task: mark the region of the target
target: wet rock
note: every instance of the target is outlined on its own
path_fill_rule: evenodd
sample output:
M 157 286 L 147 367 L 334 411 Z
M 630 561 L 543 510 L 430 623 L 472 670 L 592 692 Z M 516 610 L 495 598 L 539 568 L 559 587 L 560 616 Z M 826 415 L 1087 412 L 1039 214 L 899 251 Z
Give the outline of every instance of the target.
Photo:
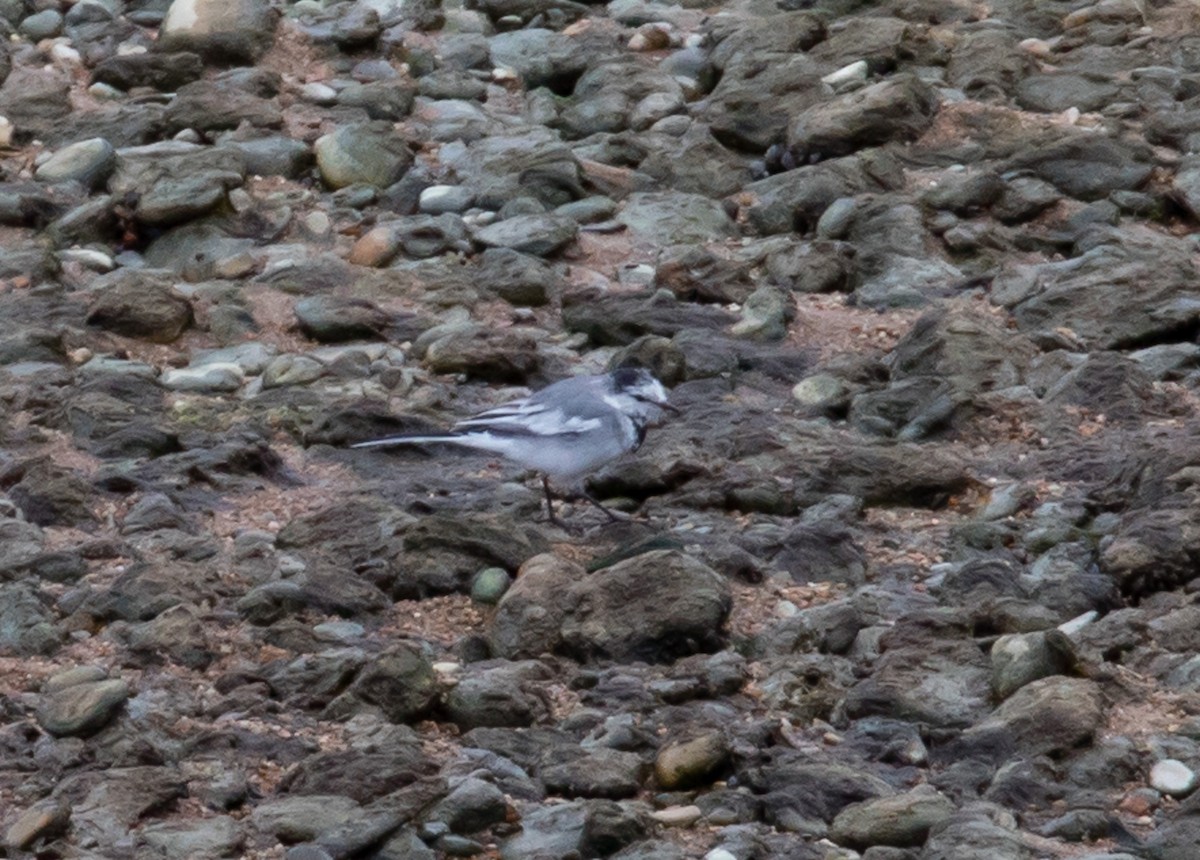
M 788 130 L 787 142 L 798 162 L 815 157 L 826 158 L 846 155 L 861 148 L 880 144 L 893 139 L 912 139 L 930 126 L 938 103 L 934 91 L 914 75 L 899 75 L 892 78 L 809 108 L 799 115 Z
M 993 689 L 1002 700 L 1027 683 L 1054 675 L 1066 674 L 1075 664 L 1076 658 L 1074 648 L 1069 638 L 1058 630 L 1002 636 L 992 645 L 991 656 L 993 668 Z
M 491 62 L 496 67 L 511 69 L 518 73 L 529 91 L 545 85 L 556 92 L 570 91 L 578 78 L 587 68 L 587 54 L 578 50 L 576 40 L 548 29 L 530 27 L 496 35 L 487 41 Z
M 88 324 L 100 327 L 118 334 L 159 343 L 170 343 L 194 322 L 191 303 L 161 279 L 135 272 L 123 277 L 98 294 L 90 306 L 87 317 Z
M 640 240 L 654 245 L 697 244 L 728 238 L 736 233 L 736 227 L 721 204 L 708 198 L 695 194 L 668 194 L 653 192 L 640 192 L 629 195 L 616 219 Z
M 254 61 L 271 45 L 277 14 L 265 0 L 237 0 L 227 3 L 220 0 L 173 0 L 163 21 L 158 43 L 164 51 L 190 51 L 213 60 Z
M 521 306 L 540 306 L 546 304 L 557 285 L 558 280 L 551 268 L 544 262 L 536 257 L 507 248 L 489 248 L 479 255 L 476 272 L 479 279 L 488 291 L 511 304 Z
M 570 218 L 548 214 L 544 215 L 520 215 L 502 220 L 477 230 L 474 235 L 476 241 L 490 248 L 505 248 L 539 257 L 548 257 L 561 250 L 575 239 L 578 231 L 578 224 Z
M 47 732 L 57 737 L 84 736 L 91 735 L 109 723 L 118 713 L 130 695 L 130 690 L 125 681 L 118 679 L 79 683 L 45 694 L 37 712 L 38 722 Z
M 663 290 L 652 294 L 636 293 L 601 296 L 590 294 L 576 294 L 563 296 L 563 322 L 568 329 L 585 333 L 596 345 L 626 345 L 647 334 L 670 337 L 689 329 L 718 329 L 734 321 L 725 311 L 679 302 Z
M 24 583 L 2 583 L 0 589 L 0 645 L 11 654 L 27 656 L 52 653 L 57 650 L 64 638 L 65 632 L 57 627 L 57 619 L 49 605 L 31 585 Z
M 645 765 L 641 758 L 636 754 L 608 748 L 599 748 L 581 756 L 550 764 L 543 768 L 540 775 L 549 792 L 571 798 L 578 797 L 593 797 L 615 799 L 633 796 L 638 791 Z
M 977 803 L 966 806 L 933 830 L 922 853 L 923 860 L 1030 860 L 1036 854 L 1024 845 L 1011 814 L 993 804 Z
M 39 841 L 51 841 L 64 834 L 69 825 L 71 812 L 70 805 L 62 799 L 52 798 L 44 798 L 23 811 L 9 826 L 5 834 L 5 844 L 13 849 L 26 851 Z
M 542 696 L 542 688 L 550 674 L 546 665 L 534 660 L 510 662 L 492 661 L 472 665 L 445 696 L 445 707 L 450 720 L 465 730 L 482 727 L 513 726 L 530 726 L 546 714 L 547 705 Z
M 94 68 L 92 74 L 94 81 L 125 90 L 141 87 L 150 87 L 165 92 L 173 92 L 201 77 L 204 67 L 202 58 L 197 54 L 189 52 L 148 52 L 111 56 L 107 57 Z
M 472 326 L 466 329 L 453 332 L 430 343 L 424 354 L 424 361 L 434 373 L 460 373 L 472 378 L 500 382 L 523 383 L 539 368 L 539 359 L 534 338 L 529 332 L 516 328 L 495 330 L 478 326 Z
M 89 189 L 93 189 L 104 183 L 115 165 L 115 151 L 111 144 L 102 138 L 93 138 L 60 149 L 49 159 L 41 164 L 35 173 L 37 179 L 47 182 L 77 181 Z
M 336 189 L 363 182 L 380 188 L 390 186 L 401 178 L 412 163 L 413 155 L 402 139 L 398 137 L 388 122 L 372 122 L 342 127 L 318 139 L 314 146 L 318 168 L 324 181 L 331 187 Z
M 1103 717 L 1102 697 L 1097 685 L 1091 680 L 1053 676 L 1034 681 L 1019 689 L 987 718 L 968 729 L 962 737 L 969 742 L 984 742 L 993 737 L 1014 745 L 1027 756 L 1069 749 L 1093 736 Z
M 1153 168 L 1148 152 L 1141 146 L 1118 141 L 1102 135 L 1070 134 L 1057 140 L 1030 147 L 1016 154 L 1009 163 L 1010 169 L 1027 170 L 1071 196 L 1083 200 L 1099 199 L 1116 190 L 1134 190 L 1147 180 Z
M 1145 342 L 1187 324 L 1193 313 L 1186 301 L 1181 301 L 1181 292 L 1194 276 L 1194 267 L 1174 243 L 1149 236 L 1136 227 L 1130 227 L 1119 243 L 1099 245 L 1066 262 L 1008 268 L 996 280 L 993 290 L 995 301 L 1011 308 L 1021 330 L 1034 332 L 1058 326 L 1066 327 L 1093 347 L 1112 348 Z M 1144 299 L 1128 313 L 1114 316 L 1107 312 L 1112 295 L 1128 289 L 1135 282 Z M 1147 279 L 1150 268 L 1156 273 L 1153 279 Z
M 522 821 L 522 833 L 502 843 L 499 854 L 505 860 L 513 860 L 545 853 L 551 856 L 562 856 L 576 850 L 583 856 L 613 856 L 624 847 L 647 835 L 647 826 L 635 808 L 609 800 L 594 799 L 551 807 L 544 807 L 525 815 Z
M 670 744 L 660 750 L 654 762 L 654 773 L 659 785 L 666 790 L 687 789 L 707 782 L 722 769 L 728 760 L 729 752 L 724 736 L 716 731 L 703 734 L 695 738 Z
M 127 838 L 133 826 L 154 810 L 162 809 L 186 795 L 187 783 L 177 768 L 167 766 L 110 767 L 102 772 L 76 774 L 61 782 L 58 789 L 66 796 L 82 798 L 72 802 L 72 830 L 78 839 L 90 840 L 112 854 L 118 841 Z
M 91 506 L 94 501 L 94 490 L 91 484 L 80 475 L 72 471 L 55 466 L 43 461 L 34 463 L 25 469 L 20 481 L 10 489 L 9 496 L 28 521 L 38 525 L 87 525 L 94 521 L 94 516 Z
M 722 626 L 730 608 L 729 586 L 713 569 L 677 551 L 662 550 L 631 558 L 573 584 L 565 601 L 570 608 L 561 628 L 564 650 L 584 658 L 637 659 L 660 661 L 720 646 Z
M 273 97 L 278 89 L 277 77 L 266 76 L 260 80 L 243 81 L 236 78 L 220 77 L 210 80 L 199 80 L 181 86 L 162 117 L 168 131 L 176 133 L 185 129 L 207 132 L 238 128 L 243 125 L 260 129 L 279 128 L 284 122 L 278 102 Z
M 218 816 L 194 821 L 151 823 L 140 831 L 140 840 L 163 857 L 181 859 L 202 856 L 228 856 L 242 849 L 245 839 L 241 824 L 230 816 Z
M 372 660 L 370 664 L 359 673 L 345 693 L 329 705 L 328 712 L 331 716 L 348 715 L 364 705 L 375 706 L 391 722 L 406 723 L 423 715 L 431 707 L 439 692 L 437 681 L 428 658 L 414 646 L 399 646 Z
M 364 822 L 367 814 L 360 805 L 348 797 L 337 795 L 309 795 L 305 796 L 283 797 L 268 800 L 256 806 L 250 816 L 250 821 L 259 831 L 270 834 L 281 841 L 291 843 L 316 839 L 324 833 L 352 821 Z
M 955 809 L 954 802 L 930 787 L 921 787 L 905 794 L 866 801 L 844 808 L 832 822 L 830 836 L 834 842 L 861 850 L 876 845 L 906 847 L 922 845 L 933 828 L 949 820 Z
M 325 343 L 336 343 L 351 340 L 379 337 L 390 323 L 390 315 L 373 303 L 363 299 L 340 298 L 331 296 L 314 296 L 302 299 L 295 304 L 295 311 L 301 330 L 312 339 Z
M 505 820 L 507 813 L 507 803 L 503 792 L 491 783 L 479 778 L 469 777 L 461 782 L 427 814 L 426 820 L 444 823 L 454 833 L 465 834 L 474 833 Z

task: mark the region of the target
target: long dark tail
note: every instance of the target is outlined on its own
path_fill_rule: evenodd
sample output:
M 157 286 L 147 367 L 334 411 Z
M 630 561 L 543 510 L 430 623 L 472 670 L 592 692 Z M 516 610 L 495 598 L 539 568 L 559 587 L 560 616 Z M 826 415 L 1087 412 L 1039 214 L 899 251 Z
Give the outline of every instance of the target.
M 440 443 L 461 444 L 465 441 L 460 437 L 450 435 L 428 436 L 419 435 L 415 436 L 395 436 L 353 444 L 351 448 L 363 448 L 417 444 Z

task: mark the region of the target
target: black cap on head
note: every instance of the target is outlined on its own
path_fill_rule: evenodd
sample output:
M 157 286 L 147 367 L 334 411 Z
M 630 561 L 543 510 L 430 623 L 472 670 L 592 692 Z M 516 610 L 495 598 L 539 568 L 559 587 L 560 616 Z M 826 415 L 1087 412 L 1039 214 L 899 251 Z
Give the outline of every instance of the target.
M 613 384 L 616 391 L 621 391 L 644 384 L 652 376 L 644 367 L 624 366 L 618 368 L 612 372 Z

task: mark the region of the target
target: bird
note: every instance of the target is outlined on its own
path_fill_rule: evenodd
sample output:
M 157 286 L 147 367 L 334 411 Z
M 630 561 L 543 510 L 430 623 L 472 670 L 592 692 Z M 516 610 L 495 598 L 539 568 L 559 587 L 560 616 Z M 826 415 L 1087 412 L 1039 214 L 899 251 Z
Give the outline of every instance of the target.
M 561 525 L 553 510 L 551 482 L 578 490 L 578 494 L 616 521 L 617 517 L 583 488 L 583 479 L 607 463 L 642 446 L 649 425 L 664 412 L 680 413 L 668 400 L 667 388 L 647 369 L 627 365 L 602 374 L 578 376 L 560 380 L 524 398 L 513 400 L 458 422 L 446 434 L 393 436 L 354 444 L 354 448 L 407 445 L 446 444 L 495 453 L 541 474 L 549 522 Z

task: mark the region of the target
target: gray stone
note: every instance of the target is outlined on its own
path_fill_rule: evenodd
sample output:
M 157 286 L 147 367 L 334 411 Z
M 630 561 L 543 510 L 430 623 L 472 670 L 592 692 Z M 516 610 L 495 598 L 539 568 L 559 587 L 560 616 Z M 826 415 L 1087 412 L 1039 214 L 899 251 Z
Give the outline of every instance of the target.
M 722 628 L 731 606 L 729 584 L 715 571 L 693 558 L 673 550 L 660 550 L 633 557 L 575 582 L 560 600 L 569 608 L 561 629 L 563 649 L 585 659 L 639 659 L 657 662 L 716 647 L 723 638 Z
M 546 715 L 546 704 L 542 696 L 542 689 L 550 675 L 546 664 L 533 660 L 512 662 L 496 661 L 470 665 L 445 697 L 445 708 L 450 720 L 465 730 L 480 727 L 513 726 L 530 726 Z
M 994 301 L 1011 309 L 1021 331 L 1034 332 L 1066 327 L 1091 348 L 1116 348 L 1148 342 L 1193 321 L 1200 309 L 1190 294 L 1198 272 L 1188 250 L 1175 241 L 1138 226 L 1123 227 L 1119 241 L 1098 245 L 1067 261 L 1006 266 L 996 278 L 991 295 Z M 1132 290 L 1136 290 L 1140 300 L 1115 316 L 1110 309 Z
M 877 145 L 895 139 L 913 139 L 931 125 L 937 108 L 937 97 L 934 90 L 914 75 L 899 75 L 809 108 L 799 115 L 788 130 L 787 142 L 798 162 L 812 156 L 833 157 L 845 155 L 867 146 Z
M 267 0 L 174 0 L 168 10 L 159 33 L 159 44 L 165 51 L 191 51 L 211 59 L 222 60 L 254 61 L 271 46 L 277 15 Z
M 1148 780 L 1151 787 L 1160 792 L 1175 797 L 1187 796 L 1196 786 L 1197 782 L 1196 773 L 1184 763 L 1175 759 L 1167 759 L 1156 762 L 1150 771 Z
M 233 818 L 223 815 L 194 821 L 176 822 L 152 822 L 139 831 L 141 841 L 169 860 L 188 860 L 199 857 L 220 857 L 231 856 L 242 848 L 244 841 L 241 825 Z
M 1056 140 L 1033 143 L 1012 158 L 1008 166 L 1014 170 L 1028 170 L 1070 196 L 1083 200 L 1101 199 L 1116 190 L 1131 190 L 1140 187 L 1149 177 L 1153 169 L 1150 153 L 1144 144 L 1133 144 L 1086 132 L 1066 134 Z
M 831 824 L 830 837 L 836 843 L 860 850 L 877 845 L 904 847 L 915 847 L 923 844 L 932 829 L 948 820 L 955 811 L 955 803 L 927 785 L 904 794 L 864 801 L 847 807 L 840 812 Z
M 357 183 L 363 183 L 382 188 L 397 182 L 412 164 L 413 154 L 388 122 L 371 122 L 341 127 L 318 139 L 314 145 L 317 163 L 323 180 L 334 189 L 341 188 Z
M 475 602 L 487 605 L 495 605 L 500 601 L 512 583 L 512 578 L 507 571 L 497 567 L 489 567 L 479 572 L 471 584 L 471 597 Z
M 587 67 L 588 54 L 580 50 L 577 40 L 548 29 L 532 27 L 497 34 L 488 41 L 491 62 L 493 66 L 511 69 L 520 75 L 527 90 L 531 91 L 542 86 L 551 85 L 558 79 L 576 79 Z
M 115 717 L 130 695 L 130 690 L 125 681 L 118 679 L 80 683 L 44 695 L 37 712 L 38 723 L 49 733 L 57 737 L 86 736 L 94 733 L 105 726 Z
M 26 583 L 0 583 L 0 648 L 11 654 L 31 656 L 50 654 L 57 650 L 64 638 L 65 632 L 57 627 L 55 614 L 32 586 Z
M 70 805 L 64 799 L 51 797 L 39 800 L 19 815 L 12 822 L 5 833 L 4 843 L 15 850 L 27 850 L 40 840 L 51 841 L 64 833 L 69 825 L 71 813 Z
M 708 782 L 724 767 L 729 758 L 729 746 L 722 733 L 718 731 L 710 731 L 690 739 L 669 744 L 659 750 L 654 763 L 654 772 L 659 785 L 668 791 L 685 790 Z
M 348 689 L 328 707 L 327 716 L 334 717 L 354 713 L 365 705 L 376 707 L 389 720 L 396 723 L 407 723 L 426 714 L 438 696 L 440 689 L 429 659 L 415 646 L 397 645 L 372 660 L 358 675 Z
M 709 198 L 693 194 L 668 194 L 653 192 L 637 192 L 628 197 L 616 220 L 627 227 L 637 239 L 655 245 L 670 245 L 708 242 L 727 238 L 735 234 L 736 227 L 721 204 Z
M 293 179 L 301 176 L 313 165 L 314 157 L 312 148 L 307 143 L 283 136 L 269 136 L 244 140 L 223 140 L 220 145 L 237 153 L 249 175 L 268 176 L 280 176 Z
M 98 293 L 88 310 L 87 323 L 117 334 L 160 343 L 168 343 L 176 339 L 194 321 L 190 302 L 161 279 L 134 272 L 122 273 L 118 280 Z
M 22 35 L 34 42 L 56 37 L 61 33 L 64 21 L 63 16 L 60 12 L 54 9 L 46 9 L 22 19 L 18 29 Z
M 390 315 L 369 300 L 328 296 L 314 296 L 301 299 L 295 304 L 295 313 L 301 329 L 307 336 L 323 343 L 337 343 L 351 340 L 379 338 L 390 323 Z
M 478 778 L 468 777 L 462 781 L 425 816 L 427 821 L 444 822 L 453 833 L 468 834 L 477 832 L 505 820 L 507 812 L 507 803 L 504 793 L 492 783 Z
M 1026 76 L 1017 86 L 1015 95 L 1018 103 L 1028 110 L 1058 113 L 1073 107 L 1082 112 L 1097 111 L 1116 101 L 1121 88 L 1108 76 L 1059 72 Z
M 308 384 L 322 377 L 328 372 L 325 364 L 317 359 L 302 355 L 285 354 L 272 359 L 263 372 L 262 383 L 265 389 Z
M 601 747 L 581 756 L 563 761 L 556 761 L 542 768 L 540 775 L 548 791 L 568 797 L 591 797 L 615 799 L 634 796 L 640 788 L 642 775 L 646 767 L 640 756 L 634 753 Z
M 992 646 L 991 655 L 993 670 L 993 688 L 1001 699 L 1006 698 L 1022 686 L 1038 679 L 1065 673 L 1074 667 L 1076 660 L 1074 648 L 1069 638 L 1058 630 L 1001 636 Z
M 516 216 L 499 221 L 475 231 L 474 236 L 476 241 L 490 248 L 505 248 L 539 257 L 551 256 L 573 242 L 578 232 L 578 224 L 570 218 L 552 214 L 532 214 Z
M 587 815 L 585 807 L 578 802 L 558 805 L 538 807 L 524 815 L 521 822 L 521 831 L 500 844 L 500 855 L 503 860 L 525 860 L 541 856 L 562 858 L 582 848 Z
M 968 741 L 996 736 L 1014 744 L 1024 755 L 1037 755 L 1070 749 L 1091 738 L 1100 725 L 1104 716 L 1102 694 L 1094 680 L 1052 676 L 1029 683 L 1020 688 L 987 718 L 968 729 L 963 736 Z
M 173 92 L 185 85 L 199 79 L 203 75 L 204 66 L 202 58 L 197 54 L 189 52 L 173 52 L 167 53 L 154 51 L 105 57 L 92 71 L 93 80 L 125 91 L 137 87 L 151 87 L 164 92 Z
M 315 840 L 323 833 L 350 822 L 365 819 L 366 813 L 358 803 L 346 796 L 313 794 L 304 796 L 278 797 L 266 800 L 254 807 L 249 819 L 257 829 L 287 843 Z

